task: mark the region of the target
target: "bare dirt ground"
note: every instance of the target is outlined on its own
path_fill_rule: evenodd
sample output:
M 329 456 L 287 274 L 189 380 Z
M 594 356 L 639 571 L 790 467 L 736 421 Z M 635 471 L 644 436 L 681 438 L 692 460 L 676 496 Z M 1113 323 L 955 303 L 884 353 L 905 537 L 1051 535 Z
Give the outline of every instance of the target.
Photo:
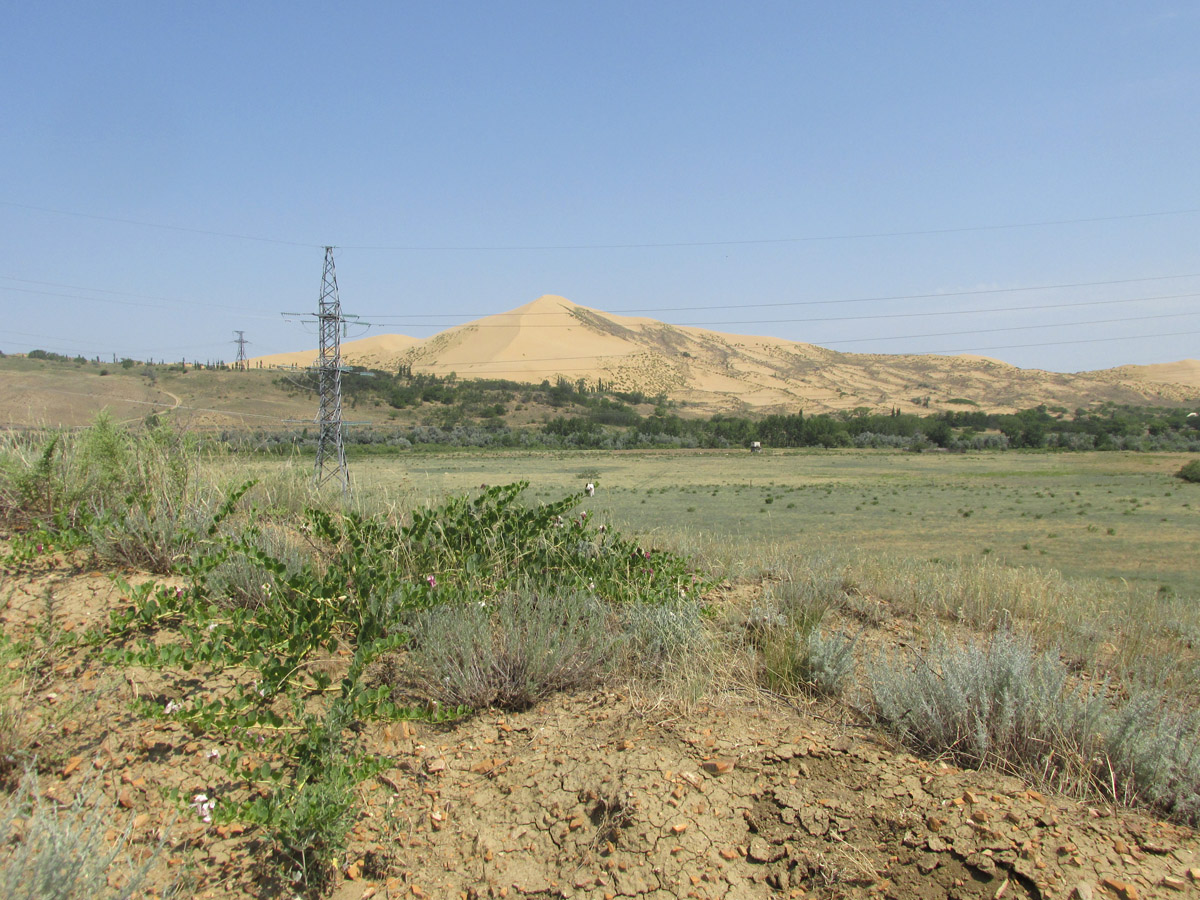
M 759 897 L 1012 898 L 1125 898 L 1200 894 L 1200 841 L 1194 831 L 1137 812 L 1044 795 L 1011 776 L 963 770 L 912 756 L 843 711 L 789 704 L 767 694 L 734 693 L 684 710 L 618 688 L 555 698 L 520 714 L 485 713 L 445 726 L 399 722 L 372 724 L 359 736 L 365 749 L 389 755 L 395 765 L 359 787 L 359 814 L 333 895 L 337 898 L 727 898 Z M 136 697 L 160 703 L 207 690 L 203 682 L 186 674 L 108 667 L 77 637 L 104 621 L 121 598 L 108 576 L 47 559 L 44 568 L 0 579 L 0 625 L 14 641 L 38 636 L 39 657 L 9 664 L 24 673 L 7 691 L 37 759 L 42 793 L 63 802 L 91 785 L 112 807 L 111 841 L 131 824 L 133 855 L 160 854 L 152 879 L 158 889 L 181 883 L 184 896 L 225 899 L 292 895 L 290 886 L 273 878 L 262 834 L 237 824 L 206 824 L 185 799 L 200 793 L 220 798 L 226 773 L 216 763 L 222 747 L 196 738 L 176 723 L 147 720 L 132 707 Z

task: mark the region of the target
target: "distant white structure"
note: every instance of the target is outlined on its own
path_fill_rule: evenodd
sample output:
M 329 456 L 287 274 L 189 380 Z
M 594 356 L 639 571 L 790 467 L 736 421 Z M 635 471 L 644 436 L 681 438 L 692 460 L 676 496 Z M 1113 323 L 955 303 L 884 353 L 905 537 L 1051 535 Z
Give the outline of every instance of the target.
M 587 483 L 584 490 L 589 497 L 594 496 L 595 490 L 595 485 L 592 483 Z
M 760 441 L 752 441 L 750 445 L 750 451 L 753 453 L 758 453 L 762 451 L 762 446 Z

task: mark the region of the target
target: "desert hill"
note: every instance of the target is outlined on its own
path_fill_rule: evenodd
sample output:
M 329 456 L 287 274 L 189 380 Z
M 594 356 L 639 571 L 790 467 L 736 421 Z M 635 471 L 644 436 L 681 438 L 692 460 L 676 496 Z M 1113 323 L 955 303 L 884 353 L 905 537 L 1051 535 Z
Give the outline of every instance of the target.
M 460 325 L 423 340 L 397 335 L 384 335 L 341 344 L 345 363 L 389 370 L 408 364 L 416 371 L 470 378 L 498 378 L 524 382 L 598 380 L 615 389 L 665 395 L 704 413 L 821 411 L 856 408 L 961 408 L 965 400 L 989 410 L 1008 411 L 1044 404 L 1074 408 L 1102 401 L 1135 404 L 1185 403 L 1200 398 L 1200 362 L 1193 360 L 1155 366 L 1134 366 L 1072 374 L 1020 368 L 987 357 L 840 353 L 810 344 L 774 338 L 737 335 L 663 323 L 649 318 L 620 316 L 581 306 L 561 296 L 547 295 L 516 309 Z M 311 364 L 316 351 L 259 358 L 264 365 Z
M 419 339 L 397 334 L 382 334 L 342 344 L 343 356 L 353 347 L 353 359 L 350 364 L 374 368 L 392 368 L 392 362 L 397 356 L 419 342 Z M 313 363 L 319 351 L 314 350 L 275 354 L 258 357 L 253 361 L 266 367 L 286 367 L 291 366 L 306 367 Z

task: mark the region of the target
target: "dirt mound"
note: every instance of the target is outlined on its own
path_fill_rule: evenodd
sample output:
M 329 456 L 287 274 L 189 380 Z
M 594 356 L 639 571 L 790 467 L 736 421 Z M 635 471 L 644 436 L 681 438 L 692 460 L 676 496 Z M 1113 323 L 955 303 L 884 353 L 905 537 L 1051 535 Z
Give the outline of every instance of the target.
M 931 898 L 1146 897 L 1196 892 L 1200 844 L 1194 831 L 1133 812 L 1043 795 L 1014 778 L 959 769 L 905 753 L 877 733 L 821 708 L 792 705 L 768 693 L 733 693 L 685 711 L 610 690 L 557 697 L 522 713 L 482 714 L 447 726 L 393 722 L 369 725 L 358 737 L 363 750 L 387 755 L 393 766 L 360 787 L 358 817 L 334 896 L 343 900 L 377 897 L 739 898 L 764 896 Z M 121 592 L 101 573 L 78 572 L 58 561 L 34 575 L 7 576 L 2 626 L 9 639 L 31 641 L 25 680 L 8 688 L 8 701 L 21 697 L 20 724 L 37 754 L 43 794 L 64 801 L 86 784 L 99 787 L 114 809 L 111 841 L 127 819 L 135 856 L 150 856 L 166 841 L 152 878 L 160 887 L 180 880 L 190 896 L 228 898 L 288 895 L 289 887 L 271 880 L 266 847 L 253 827 L 205 822 L 196 795 L 219 796 L 226 773 L 217 765 L 223 747 L 197 740 L 177 722 L 148 720 L 134 705 L 205 695 L 207 685 L 188 674 L 109 667 L 77 635 L 104 621 Z

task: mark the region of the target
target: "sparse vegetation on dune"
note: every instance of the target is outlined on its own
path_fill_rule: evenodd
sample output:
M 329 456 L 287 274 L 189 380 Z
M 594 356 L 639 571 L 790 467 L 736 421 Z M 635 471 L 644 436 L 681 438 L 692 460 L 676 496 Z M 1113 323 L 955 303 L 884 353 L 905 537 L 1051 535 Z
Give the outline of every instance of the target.
M 917 559 L 853 551 L 800 553 L 795 546 L 724 548 L 669 526 L 672 505 L 658 509 L 660 529 L 637 540 L 614 527 L 605 460 L 596 458 L 582 475 L 601 486 L 595 499 L 553 483 L 477 486 L 496 472 L 472 468 L 472 491 L 432 490 L 429 502 L 398 503 L 315 495 L 302 485 L 308 468 L 247 481 L 228 458 L 210 458 L 168 427 L 131 432 L 103 418 L 89 431 L 15 440 L 0 448 L 0 495 L 7 529 L 5 571 L 27 581 L 64 562 L 112 570 L 120 594 L 90 629 L 65 631 L 50 584 L 46 609 L 14 614 L 0 648 L 0 746 L 12 809 L 35 809 L 20 828 L 15 814 L 0 823 L 12 833 L 0 856 L 18 879 L 47 868 L 38 828 L 59 831 L 92 856 L 108 884 L 123 890 L 137 876 L 163 891 L 181 877 L 145 839 L 131 870 L 121 833 L 106 836 L 91 824 L 95 803 L 72 807 L 82 832 L 66 818 L 36 818 L 40 793 L 19 778 L 25 767 L 62 780 L 83 769 L 101 772 L 106 736 L 85 744 L 80 726 L 58 731 L 45 683 L 32 691 L 24 667 L 37 658 L 41 677 L 114 668 L 139 689 L 121 696 L 120 716 L 147 756 L 169 759 L 176 770 L 158 798 L 186 822 L 178 842 L 160 828 L 165 857 L 199 854 L 187 878 L 210 890 L 222 876 L 244 893 L 332 894 L 343 879 L 400 880 L 404 867 L 382 849 L 362 850 L 362 828 L 397 828 L 373 793 L 383 783 L 402 804 L 408 778 L 423 811 L 403 827 L 433 838 L 457 812 L 428 790 L 453 763 L 450 734 L 500 710 L 511 716 L 572 696 L 588 697 L 592 728 L 604 720 L 603 697 L 622 691 L 647 710 L 666 709 L 660 726 L 732 697 L 793 715 L 809 706 L 873 726 L 928 757 L 997 770 L 1096 802 L 1138 805 L 1191 825 L 1200 817 L 1200 728 L 1194 716 L 1195 605 L 1169 593 L 1119 591 L 984 555 Z M 573 786 L 557 803 L 588 803 L 586 816 L 544 819 L 559 845 L 593 823 L 598 856 L 617 854 L 638 812 L 625 787 L 615 783 Z M 637 486 L 638 500 L 739 503 L 784 516 L 796 486 L 742 480 L 717 485 Z M 517 763 L 510 724 L 502 717 L 484 747 L 459 745 L 459 753 L 487 753 L 460 774 L 492 779 Z M 213 836 L 254 842 L 258 858 L 235 876 L 205 870 L 204 849 Z M 775 877 L 819 893 L 823 869 L 809 857 Z M 130 810 L 138 775 L 103 781 L 104 800 Z M 686 853 L 691 818 L 655 822 Z M 885 509 L 900 502 L 873 484 L 854 505 Z M 735 865 L 765 865 L 773 852 L 767 843 L 745 850 Z M 694 785 L 685 779 L 675 790 L 677 814 L 701 817 L 700 807 L 678 803 Z M 426 740 L 402 759 L 396 742 L 417 727 Z M 567 485 L 583 481 L 560 457 L 551 461 Z M 734 763 L 708 756 L 703 770 L 717 777 Z M 636 741 L 621 738 L 611 753 L 634 752 Z M 60 895 L 93 896 L 81 881 Z M 791 820 L 818 821 L 804 805 Z

